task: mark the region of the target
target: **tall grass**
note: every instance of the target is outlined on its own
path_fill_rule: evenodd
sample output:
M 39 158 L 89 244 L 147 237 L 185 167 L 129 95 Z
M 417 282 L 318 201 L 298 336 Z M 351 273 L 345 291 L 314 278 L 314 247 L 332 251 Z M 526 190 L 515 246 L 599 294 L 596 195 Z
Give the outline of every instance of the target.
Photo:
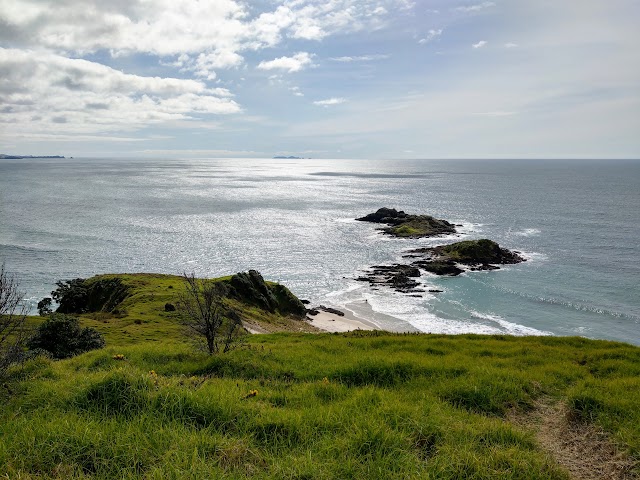
M 245 348 L 214 358 L 192 352 L 187 346 L 170 342 L 114 347 L 58 362 L 38 358 L 12 372 L 0 417 L 0 478 L 177 478 L 251 478 L 330 479 L 445 478 L 560 479 L 568 478 L 528 433 L 506 421 L 508 412 L 526 411 L 540 395 L 565 398 L 578 421 L 596 422 L 612 433 L 621 446 L 637 457 L 640 451 L 639 349 L 625 345 L 576 339 L 374 334 L 308 335 L 283 334 L 251 337 Z

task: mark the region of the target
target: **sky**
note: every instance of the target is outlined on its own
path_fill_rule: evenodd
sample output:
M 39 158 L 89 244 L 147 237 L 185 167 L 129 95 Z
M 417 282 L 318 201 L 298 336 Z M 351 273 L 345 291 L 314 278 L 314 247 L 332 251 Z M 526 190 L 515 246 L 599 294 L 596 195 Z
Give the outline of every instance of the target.
M 280 155 L 327 158 L 640 158 L 640 0 L 631 0 L 143 0 L 0 0 L 0 153 L 105 157 L 269 157 Z

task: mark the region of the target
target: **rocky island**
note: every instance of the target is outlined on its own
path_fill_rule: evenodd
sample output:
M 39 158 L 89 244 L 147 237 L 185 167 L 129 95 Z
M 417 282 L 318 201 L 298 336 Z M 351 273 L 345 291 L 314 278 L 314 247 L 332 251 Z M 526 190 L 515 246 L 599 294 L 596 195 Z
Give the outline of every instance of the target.
M 397 237 L 410 238 L 415 238 L 430 237 L 456 233 L 455 225 L 445 220 L 435 218 L 428 215 L 413 215 L 391 208 L 381 208 L 374 213 L 369 214 L 355 220 L 388 225 L 389 226 L 379 229 L 386 234 Z
M 41 158 L 50 159 L 64 159 L 65 157 L 64 156 L 54 155 L 44 155 L 46 156 L 39 155 L 33 156 L 35 155 L 16 155 L 0 154 L 0 159 L 14 160 L 17 159 L 37 159 Z
M 479 239 L 432 247 L 421 248 L 408 251 L 403 257 L 412 261 L 408 264 L 398 264 L 374 266 L 355 280 L 368 282 L 372 285 L 381 285 L 390 287 L 400 292 L 417 294 L 424 293 L 416 279 L 420 277 L 423 271 L 439 275 L 457 276 L 466 271 L 497 270 L 499 265 L 519 263 L 525 261 L 518 253 L 500 247 L 496 242 L 488 239 Z M 403 238 L 424 238 L 457 233 L 455 225 L 445 220 L 426 215 L 413 215 L 391 208 L 383 208 L 355 220 L 388 225 L 380 230 L 386 234 Z

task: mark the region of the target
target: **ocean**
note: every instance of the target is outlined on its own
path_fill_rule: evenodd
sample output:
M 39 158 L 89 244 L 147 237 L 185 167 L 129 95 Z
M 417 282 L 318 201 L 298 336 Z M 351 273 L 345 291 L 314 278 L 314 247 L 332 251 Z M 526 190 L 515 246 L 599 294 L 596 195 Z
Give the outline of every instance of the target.
M 0 160 L 0 259 L 18 278 L 32 308 L 53 289 L 57 280 L 120 272 L 194 273 L 199 276 L 215 277 L 257 268 L 265 278 L 285 284 L 298 296 L 314 303 L 346 309 L 389 330 L 443 333 L 497 333 L 519 335 L 575 335 L 640 344 L 640 161 L 514 160 L 507 161 L 401 160 L 394 161 L 346 160 L 205 159 L 192 160 L 77 158 Z M 483 237 L 497 241 L 501 246 L 522 252 L 528 261 L 496 271 L 466 273 L 458 277 L 437 277 L 426 274 L 419 280 L 427 287 L 444 291 L 416 298 L 354 280 L 368 267 L 398 261 L 406 249 Z M 460 236 L 426 239 L 398 239 L 380 234 L 374 225 L 353 220 L 384 206 L 436 216 L 460 225 Z

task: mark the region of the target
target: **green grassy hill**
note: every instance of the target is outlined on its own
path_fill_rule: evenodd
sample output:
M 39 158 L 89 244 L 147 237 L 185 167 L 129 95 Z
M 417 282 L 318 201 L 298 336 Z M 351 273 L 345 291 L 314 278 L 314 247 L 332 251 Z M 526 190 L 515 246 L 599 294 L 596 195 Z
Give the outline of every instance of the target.
M 0 478 L 192 479 L 215 478 L 332 479 L 569 479 L 561 457 L 540 439 L 541 424 L 587 432 L 580 442 L 606 437 L 606 445 L 619 451 L 595 460 L 591 468 L 617 468 L 629 478 L 638 473 L 633 464 L 640 456 L 640 349 L 624 344 L 575 338 L 480 336 L 408 335 L 371 332 L 340 334 L 283 333 L 248 336 L 245 346 L 227 354 L 211 357 L 193 351 L 181 334 L 174 313 L 164 311 L 164 304 L 173 300 L 182 287 L 180 278 L 160 275 L 120 275 L 130 289 L 127 298 L 110 313 L 86 313 L 82 322 L 102 330 L 108 347 L 61 362 L 38 358 L 13 371 L 0 393 L 3 407 L 0 413 Z M 293 329 L 305 323 L 235 300 L 245 319 Z M 539 416 L 548 415 L 559 415 L 552 423 Z

